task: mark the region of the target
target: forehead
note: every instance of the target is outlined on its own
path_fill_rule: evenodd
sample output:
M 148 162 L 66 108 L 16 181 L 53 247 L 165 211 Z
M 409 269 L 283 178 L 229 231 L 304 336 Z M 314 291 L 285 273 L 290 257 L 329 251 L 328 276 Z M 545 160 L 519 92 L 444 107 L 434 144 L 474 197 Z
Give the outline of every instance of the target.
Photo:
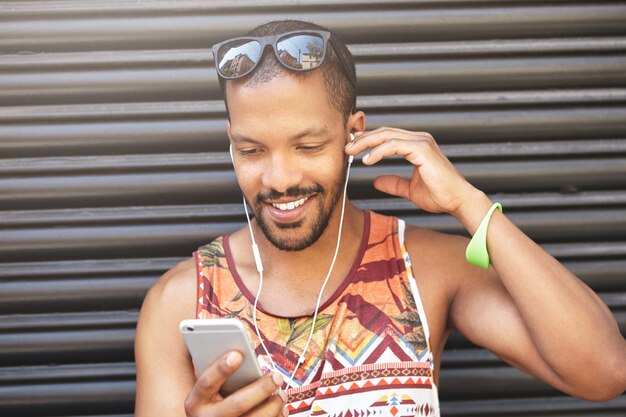
M 280 130 L 294 128 L 302 129 L 302 124 L 324 124 L 330 127 L 337 125 L 343 125 L 343 116 L 341 112 L 330 104 L 321 71 L 311 71 L 310 73 L 295 75 L 283 72 L 269 79 L 257 82 L 237 81 L 230 81 L 226 83 L 226 91 L 230 116 L 231 130 Z

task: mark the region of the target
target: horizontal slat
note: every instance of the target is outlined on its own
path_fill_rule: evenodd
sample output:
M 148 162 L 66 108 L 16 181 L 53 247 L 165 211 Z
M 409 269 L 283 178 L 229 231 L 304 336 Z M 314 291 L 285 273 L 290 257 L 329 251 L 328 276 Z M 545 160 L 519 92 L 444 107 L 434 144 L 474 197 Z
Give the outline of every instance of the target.
M 626 15 L 626 6 L 612 3 L 587 5 L 575 2 L 556 5 L 531 4 L 527 2 L 495 4 L 488 8 L 475 6 L 474 1 L 449 7 L 449 2 L 438 6 L 431 2 L 430 6 L 388 8 L 382 14 L 379 7 L 362 6 L 320 9 L 315 3 L 292 10 L 283 7 L 277 10 L 245 10 L 249 4 L 243 3 L 237 8 L 220 11 L 213 8 L 182 7 L 174 6 L 142 9 L 141 13 L 120 15 L 124 8 L 106 7 L 107 11 L 86 8 L 75 3 L 54 2 L 38 9 L 44 11 L 39 18 L 32 7 L 27 16 L 23 15 L 26 10 L 14 9 L 9 4 L 0 10 L 0 18 L 6 22 L 0 27 L 0 49 L 8 52 L 31 51 L 73 51 L 89 49 L 109 50 L 205 47 L 225 37 L 238 35 L 261 23 L 276 19 L 298 18 L 331 27 L 349 43 L 387 42 L 411 40 L 452 40 L 570 36 L 611 36 L 624 34 L 623 20 Z M 20 20 L 11 17 L 22 13 Z M 31 20 L 41 19 L 34 26 Z M 76 19 L 75 13 L 80 13 L 81 19 Z
M 522 397 L 555 395 L 559 391 L 514 368 L 508 367 L 486 367 L 484 368 L 450 369 L 441 369 L 439 393 L 441 401 L 452 400 L 476 400 L 489 398 L 493 399 L 505 397 L 517 398 Z
M 561 244 L 544 244 L 543 247 L 554 256 L 560 259 L 564 259 L 572 261 L 582 261 L 594 258 L 607 257 L 623 257 L 626 252 L 626 241 L 617 241 L 613 242 L 594 242 L 592 246 L 587 242 L 573 242 Z
M 22 263 L 16 262 L 2 264 L 2 274 L 0 279 L 4 280 L 37 279 L 53 279 L 57 278 L 66 279 L 87 277 L 120 276 L 141 275 L 149 273 L 161 273 L 183 259 L 179 258 L 143 258 L 134 259 L 125 259 L 89 260 L 55 261 L 44 262 L 36 260 Z
M 66 412 L 68 415 L 88 413 L 122 413 L 132 409 L 134 399 L 135 381 L 97 381 L 95 382 L 88 382 L 60 384 L 38 384 L 7 386 L 0 386 L 0 407 L 5 415 L 26 417 L 31 415 L 48 416 L 61 415 Z
M 470 109 L 478 107 L 530 107 L 538 105 L 555 107 L 564 104 L 587 105 L 591 103 L 600 103 L 623 104 L 626 100 L 626 88 L 596 88 L 592 89 L 578 88 L 577 89 L 533 90 L 518 91 L 508 90 L 473 92 L 451 92 L 431 94 L 416 94 L 361 96 L 357 97 L 357 107 L 366 111 L 383 111 L 387 108 L 409 110 L 418 108 L 423 109 L 435 108 L 448 109 L 461 108 Z M 110 123 L 119 120 L 141 119 L 142 120 L 162 119 L 177 120 L 223 118 L 225 114 L 225 106 L 222 100 L 192 101 L 147 102 L 126 103 L 122 106 L 118 103 L 84 104 L 77 105 L 73 104 L 6 106 L 0 108 L 0 120 L 5 124 L 12 123 L 75 122 L 106 121 Z
M 401 61 L 413 58 L 424 60 L 444 57 L 453 59 L 521 55 L 529 56 L 595 54 L 620 54 L 626 52 L 626 37 L 574 37 L 573 38 L 527 39 L 511 40 L 507 39 L 471 41 L 410 42 L 408 41 L 389 43 L 351 44 L 347 45 L 357 63 L 382 60 Z M 208 51 L 206 46 L 200 49 L 170 49 L 126 51 L 122 50 L 110 51 L 91 50 L 87 52 L 62 52 L 42 54 L 5 54 L 0 62 L 0 70 L 4 72 L 67 70 L 68 66 L 83 69 L 148 68 L 213 67 L 213 55 Z
M 39 382 L 60 383 L 100 380 L 130 380 L 135 378 L 135 364 L 131 362 L 111 362 L 106 364 L 97 363 L 48 365 L 9 367 L 0 368 L 0 385 L 11 384 L 22 384 Z M 483 366 L 500 367 L 508 367 L 486 349 L 465 349 L 463 350 L 446 350 L 442 358 L 442 367 L 451 369 Z
M 0 264 L 2 272 L 0 279 L 5 282 L 28 280 L 80 279 L 93 277 L 143 275 L 150 274 L 159 275 L 190 255 L 189 254 L 178 257 L 124 258 L 105 259 L 42 261 L 38 259 L 21 262 L 9 262 Z M 549 243 L 543 245 L 544 249 L 559 259 L 563 260 L 569 264 L 577 264 L 584 265 L 594 259 L 626 258 L 626 241 L 616 241 L 612 242 L 595 242 L 592 246 L 588 242 L 576 243 Z
M 50 332 L 42 331 L 35 331 L 28 333 L 3 334 L 0 340 L 0 366 L 13 366 L 25 364 L 60 363 L 67 363 L 124 361 L 133 360 L 133 353 L 132 349 L 135 333 L 134 329 L 102 329 L 100 330 L 83 330 Z
M 66 313 L 38 314 L 19 316 L 0 316 L 0 366 L 34 365 L 52 363 L 83 363 L 129 361 L 133 359 L 134 330 L 137 312 L 90 312 L 88 313 Z M 471 349 L 475 347 L 455 331 L 447 342 L 446 349 Z M 626 335 L 626 310 L 613 310 L 613 314 L 623 335 Z M 623 308 L 623 294 L 618 296 L 620 304 L 618 307 Z M 97 315 L 105 315 L 106 323 L 98 320 Z M 42 322 L 41 328 L 37 327 L 38 320 Z
M 576 415 L 581 415 L 611 417 L 621 417 L 626 406 L 626 394 L 605 403 L 591 402 L 569 397 L 546 397 L 518 399 L 499 399 L 455 401 L 443 401 L 441 405 L 442 415 L 446 416 L 479 417 L 487 416 L 492 417 L 508 417 L 513 416 L 526 417 L 570 417 Z
M 244 225 L 243 221 L 232 221 L 216 222 L 197 221 L 189 223 L 104 225 L 88 225 L 80 227 L 55 227 L 53 235 L 48 228 L 30 228 L 12 229 L 0 231 L 0 262 L 26 261 L 35 257 L 43 261 L 58 259 L 74 259 L 78 250 L 82 257 L 99 259 L 125 256 L 129 251 L 139 257 L 156 256 L 184 256 L 189 254 L 199 246 L 222 234 L 230 232 Z M 534 240 L 541 242 L 552 242 L 621 239 L 626 231 L 626 216 L 623 208 L 616 209 L 558 210 L 542 213 L 511 213 L 507 216 Z M 465 233 L 456 220 L 449 216 L 429 215 L 409 215 L 404 217 L 407 222 L 450 233 Z
M 556 391 L 512 368 L 482 368 L 450 371 L 442 370 L 440 389 L 443 411 L 455 416 L 455 407 L 462 403 L 475 405 L 472 409 L 491 415 L 495 412 L 503 413 L 512 412 L 514 403 L 517 411 L 550 412 L 584 410 L 614 410 L 624 406 L 624 396 L 608 402 L 600 403 L 590 403 L 564 397 L 544 398 L 542 405 L 526 400 L 511 401 L 510 399 L 527 395 L 556 395 Z M 29 384 L 12 387 L 0 386 L 0 404 L 4 410 L 20 408 L 22 412 L 37 413 L 44 406 L 48 405 L 47 412 L 54 412 L 56 406 L 62 405 L 65 410 L 79 405 L 84 412 L 94 406 L 100 406 L 99 412 L 118 411 L 119 401 L 131 402 L 134 394 L 134 382 L 121 380 L 112 381 L 89 381 L 46 384 L 49 393 L 55 395 L 46 397 L 42 391 L 44 384 Z M 111 394 L 116 394 L 115 401 L 107 407 L 99 405 Z M 480 400 L 500 394 L 500 399 L 487 403 Z M 55 404 L 47 404 L 52 396 Z M 110 392 L 114 386 L 116 392 Z M 501 398 L 509 398 L 508 402 Z M 102 390 L 98 393 L 96 387 Z M 71 397 L 70 392 L 76 394 Z M 446 411 L 447 406 L 452 409 Z
M 161 223 L 235 220 L 244 220 L 244 211 L 241 202 L 226 204 L 212 204 L 117 207 L 63 209 L 48 209 L 0 211 L 0 228 L 44 226 L 103 224 Z M 520 211 L 535 209 L 548 209 L 607 208 L 622 207 L 626 205 L 626 191 L 618 190 L 614 191 L 599 191 L 564 193 L 532 193 L 508 194 L 500 193 L 489 196 L 492 200 L 496 200 L 503 204 L 507 210 Z M 400 198 L 382 198 L 380 199 L 353 199 L 352 202 L 362 209 L 371 210 L 402 216 L 426 213 L 407 200 Z
M 0 281 L 0 314 L 33 313 L 75 311 L 135 309 L 139 308 L 147 290 L 167 268 L 147 276 L 88 277 L 67 279 L 49 278 L 44 280 L 40 277 L 34 280 L 26 278 L 18 280 Z M 623 274 L 626 269 L 626 256 L 625 259 L 601 259 L 594 261 L 572 261 L 563 264 L 596 291 L 623 291 Z M 613 308 L 626 308 L 624 293 L 613 295 L 605 293 L 604 298 Z M 5 270 L 7 265 L 0 264 L 0 269 Z M 32 268 L 40 266 L 36 264 L 30 264 Z M 168 266 L 173 267 L 175 262 Z
M 357 102 L 358 107 L 364 110 L 404 109 L 402 110 L 437 108 L 447 108 L 506 107 L 555 106 L 565 104 L 623 104 L 626 100 L 626 89 L 618 88 L 604 88 L 590 89 L 580 88 L 576 89 L 509 91 L 502 90 L 498 91 L 465 92 L 424 94 L 374 95 L 360 97 Z
M 128 361 L 133 359 L 133 343 L 137 316 L 136 312 L 101 312 L 21 315 L 0 316 L 0 366 L 34 365 L 35 364 Z
M 485 110 L 475 109 L 464 111 L 426 111 L 398 113 L 370 112 L 367 116 L 368 129 L 380 126 L 391 126 L 404 129 L 431 132 L 440 143 L 462 143 L 501 142 L 533 139 L 558 140 L 572 140 L 590 138 L 622 137 L 622 130 L 626 123 L 624 119 L 625 111 L 623 107 L 584 107 L 577 108 L 551 108 L 503 109 Z
M 52 314 L 24 314 L 5 316 L 0 316 L 0 333 L 12 332 L 25 332 L 37 329 L 54 331 L 57 330 L 104 329 L 126 327 L 134 328 L 138 317 L 138 311 L 115 311 L 113 312 L 101 312 L 97 314 L 90 312 L 68 313 L 56 315 Z
M 87 7 L 84 1 L 79 0 L 49 1 L 34 1 L 7 1 L 3 3 L 11 7 L 7 11 L 11 16 L 22 17 L 35 15 L 52 17 L 58 14 L 66 15 L 73 13 L 81 15 L 87 12 L 95 13 L 122 12 L 131 15 L 135 13 L 174 12 L 217 12 L 221 10 L 231 12 L 238 9 L 253 10 L 289 9 L 297 6 L 298 10 L 309 8 L 315 9 L 325 6 L 338 6 L 335 0 L 239 0 L 235 3 L 229 0 L 215 0 L 208 2 L 201 0 L 190 0 L 178 1 L 173 4 L 167 1 L 143 3 L 130 3 L 125 0 L 112 0 L 105 2 L 96 1 L 90 2 Z M 528 3 L 530 1 L 510 0 L 389 0 L 385 7 L 389 9 L 403 7 L 428 7 L 437 6 L 457 7 L 461 5 L 477 5 L 502 6 Z M 377 6 L 380 2 L 376 0 L 344 0 L 341 4 L 348 6 Z
M 139 307 L 149 287 L 155 282 L 159 275 L 154 276 L 138 277 L 95 278 L 91 277 L 86 279 L 58 279 L 47 281 L 38 280 L 34 281 L 20 281 L 0 282 L 0 314 L 15 313 L 20 313 L 24 314 L 51 311 L 59 312 L 70 311 L 130 309 Z
M 42 382 L 54 383 L 101 380 L 135 380 L 135 364 L 132 362 L 111 362 L 104 364 L 95 363 L 82 364 L 45 365 L 33 366 L 8 367 L 0 368 L 0 385 L 21 384 Z
M 217 222 L 196 221 L 188 223 L 115 225 L 90 225 L 79 227 L 73 227 L 12 229 L 0 231 L 0 258 L 1 262 L 25 261 L 36 257 L 41 260 L 74 259 L 78 250 L 82 257 L 100 259 L 110 257 L 122 257 L 129 253 L 139 257 L 156 256 L 184 256 L 199 246 L 222 234 L 230 232 L 244 225 L 242 221 L 232 222 Z M 510 213 L 508 217 L 532 238 L 540 242 L 562 242 L 566 240 L 620 240 L 626 230 L 626 220 L 623 209 L 556 211 L 548 213 Z M 457 221 L 448 216 L 403 216 L 407 222 L 450 233 L 465 233 Z
M 3 158 L 33 156 L 119 154 L 124 153 L 166 153 L 226 151 L 228 142 L 225 127 L 226 119 L 213 119 L 202 115 L 189 119 L 178 115 L 174 105 L 172 114 L 155 114 L 162 120 L 129 119 L 121 114 L 118 119 L 105 121 L 71 120 L 61 123 L 50 123 L 26 119 L 31 124 L 19 123 L 1 123 L 0 128 L 0 154 Z M 372 129 L 382 126 L 392 126 L 410 130 L 431 132 L 440 144 L 445 145 L 492 142 L 502 145 L 512 141 L 523 142 L 543 140 L 550 141 L 576 141 L 614 138 L 619 141 L 626 137 L 626 105 L 585 107 L 579 105 L 570 107 L 551 107 L 543 108 L 535 106 L 522 109 L 512 109 L 505 106 L 483 109 L 479 106 L 469 109 L 434 108 L 408 112 L 382 108 L 367 114 L 367 128 Z M 91 114 L 97 117 L 107 107 L 99 107 L 99 111 Z M 36 114 L 37 109 L 29 108 L 24 111 Z M 21 109 L 12 108 L 11 114 Z M 5 113 L 4 121 L 11 117 Z
M 34 62 L 32 67 L 23 69 L 7 64 L 8 70 L 0 72 L 0 101 L 5 105 L 71 103 L 85 103 L 196 100 L 220 97 L 218 80 L 211 62 L 202 62 L 196 54 L 192 54 L 173 68 L 173 62 L 181 53 L 173 50 L 174 57 L 150 63 L 157 58 L 154 52 L 145 51 L 143 57 L 134 57 L 128 62 L 120 62 L 120 55 L 116 55 L 118 62 L 109 62 L 99 55 L 92 62 L 86 53 L 62 55 L 53 60 L 44 55 L 42 63 Z M 626 51 L 610 55 L 584 56 L 517 56 L 491 57 L 407 58 L 401 61 L 359 62 L 356 68 L 359 80 L 358 89 L 359 95 L 382 94 L 436 93 L 451 91 L 482 91 L 549 88 L 554 89 L 626 86 L 626 76 L 623 69 L 626 64 Z M 65 59 L 64 65 L 56 68 Z M 205 49 L 204 56 L 210 53 Z M 99 60 L 104 62 L 97 66 Z
M 392 62 L 361 64 L 357 67 L 360 94 L 384 94 L 410 92 L 473 91 L 501 89 L 550 88 L 614 86 L 624 85 L 626 78 L 623 73 L 626 57 L 620 55 L 599 57 L 595 60 L 579 57 L 532 57 L 488 58 L 468 60 L 440 60 Z
M 454 349 L 449 348 L 445 349 L 441 358 L 441 365 L 442 369 L 470 368 L 496 366 L 507 366 L 504 362 L 500 361 L 495 355 L 486 349 L 473 348 L 465 349 Z
M 56 174 L 50 165 L 52 172 L 42 176 L 0 177 L 0 204 L 5 210 L 26 209 L 34 207 L 42 208 L 116 206 L 133 206 L 179 204 L 200 204 L 209 201 L 215 204 L 237 202 L 240 196 L 232 167 L 219 171 L 227 157 L 225 153 L 212 167 L 207 160 L 201 167 L 203 155 L 190 156 L 172 155 L 169 159 L 167 170 L 154 169 L 144 173 L 151 163 L 130 163 L 124 167 L 124 158 L 120 158 L 120 166 L 108 170 L 98 167 L 97 163 L 90 169 L 79 161 L 77 176 L 74 172 Z M 607 158 L 548 159 L 524 161 L 457 162 L 456 167 L 471 183 L 488 193 L 494 191 L 559 191 L 574 192 L 578 190 L 611 189 L 626 186 L 626 156 Z M 412 171 L 409 164 L 396 158 L 367 168 L 357 162 L 351 171 L 350 196 L 357 199 L 371 196 L 384 197 L 381 193 L 375 192 L 372 185 L 374 179 L 383 174 L 410 176 Z M 167 156 L 157 156 L 154 161 L 164 160 Z
M 542 387 L 537 383 L 525 378 L 516 370 L 501 369 L 496 372 L 500 385 L 494 388 L 499 391 L 508 388 L 507 397 L 488 401 L 481 399 L 486 392 L 480 392 L 478 383 L 469 381 L 468 386 L 473 387 L 471 391 L 478 391 L 477 398 L 464 401 L 450 394 L 454 392 L 454 378 L 458 378 L 462 383 L 463 373 L 442 375 L 442 383 L 440 387 L 443 415 L 475 416 L 484 415 L 494 416 L 498 415 L 541 416 L 547 415 L 569 416 L 578 411 L 601 413 L 596 415 L 609 415 L 602 412 L 620 411 L 626 405 L 626 396 L 622 396 L 608 402 L 593 403 L 562 396 L 518 399 L 512 399 L 511 396 L 518 396 L 530 391 L 553 394 L 554 390 Z M 106 382 L 91 381 L 87 382 L 40 385 L 32 384 L 11 387 L 0 387 L 0 405 L 4 411 L 20 412 L 19 416 L 40 415 L 56 415 L 61 409 L 67 413 L 80 408 L 82 414 L 92 411 L 103 417 L 100 413 L 115 412 L 132 407 L 135 387 L 133 381 L 124 381 Z M 489 374 L 488 370 L 476 370 L 477 379 Z M 513 390 L 506 383 L 515 383 Z M 472 410 L 470 415 L 467 410 Z
M 407 42 L 356 44 L 347 45 L 356 61 L 388 60 L 393 61 L 403 60 L 409 57 L 429 58 L 434 57 L 457 57 L 531 55 L 545 55 L 549 54 L 562 55 L 600 52 L 605 53 L 620 53 L 626 51 L 626 38 L 622 37 L 601 37 L 603 38 L 583 37 L 541 39 L 541 38 L 482 40 L 477 41 L 469 40 L 457 40 L 450 42 L 443 41 L 435 42 Z

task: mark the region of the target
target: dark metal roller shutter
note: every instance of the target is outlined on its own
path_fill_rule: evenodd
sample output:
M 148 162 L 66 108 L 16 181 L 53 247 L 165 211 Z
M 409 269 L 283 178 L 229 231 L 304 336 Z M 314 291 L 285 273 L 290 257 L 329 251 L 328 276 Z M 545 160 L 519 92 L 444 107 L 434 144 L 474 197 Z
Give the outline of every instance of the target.
M 2 1 L 0 6 L 0 416 L 127 416 L 132 414 L 134 393 L 133 336 L 138 310 L 147 288 L 166 270 L 211 238 L 242 225 L 242 210 L 226 150 L 225 117 L 208 45 L 272 19 L 294 17 L 327 25 L 343 36 L 356 56 L 360 85 L 359 107 L 367 112 L 369 128 L 385 125 L 432 132 L 450 158 L 470 181 L 503 203 L 511 219 L 594 288 L 610 306 L 624 334 L 626 328 L 626 2 L 524 1 L 335 1 Z M 590 403 L 567 397 L 498 361 L 493 355 L 454 335 L 444 355 L 440 387 L 443 413 L 448 416 L 617 416 L 626 413 L 626 395 L 606 403 Z M 350 193 L 360 206 L 396 215 L 441 231 L 464 233 L 451 217 L 426 214 L 404 202 L 374 193 L 370 181 L 382 172 L 409 173 L 407 165 L 392 161 L 368 170 L 357 164 L 351 177 Z

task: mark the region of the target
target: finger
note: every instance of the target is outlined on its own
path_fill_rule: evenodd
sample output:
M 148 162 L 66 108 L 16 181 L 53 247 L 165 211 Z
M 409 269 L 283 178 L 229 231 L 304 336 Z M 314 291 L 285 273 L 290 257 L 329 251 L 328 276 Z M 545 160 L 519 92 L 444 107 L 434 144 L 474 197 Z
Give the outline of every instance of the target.
M 269 416 L 282 417 L 288 417 L 288 410 L 286 406 L 287 400 L 286 394 L 281 390 L 277 390 L 279 391 L 268 400 L 262 403 L 249 412 L 242 417 L 265 417 Z
M 185 409 L 196 409 L 209 402 L 213 399 L 220 399 L 214 397 L 219 396 L 219 390 L 228 377 L 239 367 L 243 359 L 241 353 L 237 351 L 229 351 L 209 366 L 201 375 L 194 385 L 185 403 Z
M 373 131 L 363 132 L 356 132 L 355 136 L 355 140 L 346 145 L 346 154 L 355 155 L 359 153 L 375 147 L 387 141 L 394 139 L 417 140 L 424 140 L 435 141 L 430 134 L 426 132 L 411 132 L 406 130 L 383 127 Z
M 374 187 L 378 190 L 385 193 L 392 195 L 409 199 L 410 187 L 410 181 L 405 179 L 398 176 L 390 175 L 378 176 L 374 181 Z
M 425 156 L 432 152 L 432 141 L 420 138 L 416 139 L 414 138 L 410 140 L 393 138 L 385 141 L 371 149 L 369 153 L 362 157 L 362 162 L 366 165 L 372 165 L 383 159 L 394 155 L 398 155 L 404 157 L 408 161 L 415 165 L 421 165 L 428 158 Z
M 254 382 L 240 389 L 226 397 L 220 404 L 220 409 L 224 410 L 224 413 L 219 415 L 231 415 L 225 412 L 238 416 L 251 410 L 272 396 L 278 389 L 282 387 L 283 381 L 282 375 L 275 370 L 273 373 L 262 376 Z

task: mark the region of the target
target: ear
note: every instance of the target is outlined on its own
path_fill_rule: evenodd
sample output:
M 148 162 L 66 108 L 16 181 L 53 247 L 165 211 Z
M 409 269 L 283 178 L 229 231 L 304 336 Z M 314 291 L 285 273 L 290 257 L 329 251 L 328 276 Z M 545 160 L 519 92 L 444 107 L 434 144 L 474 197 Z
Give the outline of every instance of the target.
M 231 127 L 230 120 L 227 120 L 226 123 L 227 134 L 230 141 L 231 135 Z
M 366 114 L 362 111 L 357 111 L 349 116 L 347 124 L 349 132 L 353 133 L 356 132 L 361 132 L 365 131 L 366 127 Z

